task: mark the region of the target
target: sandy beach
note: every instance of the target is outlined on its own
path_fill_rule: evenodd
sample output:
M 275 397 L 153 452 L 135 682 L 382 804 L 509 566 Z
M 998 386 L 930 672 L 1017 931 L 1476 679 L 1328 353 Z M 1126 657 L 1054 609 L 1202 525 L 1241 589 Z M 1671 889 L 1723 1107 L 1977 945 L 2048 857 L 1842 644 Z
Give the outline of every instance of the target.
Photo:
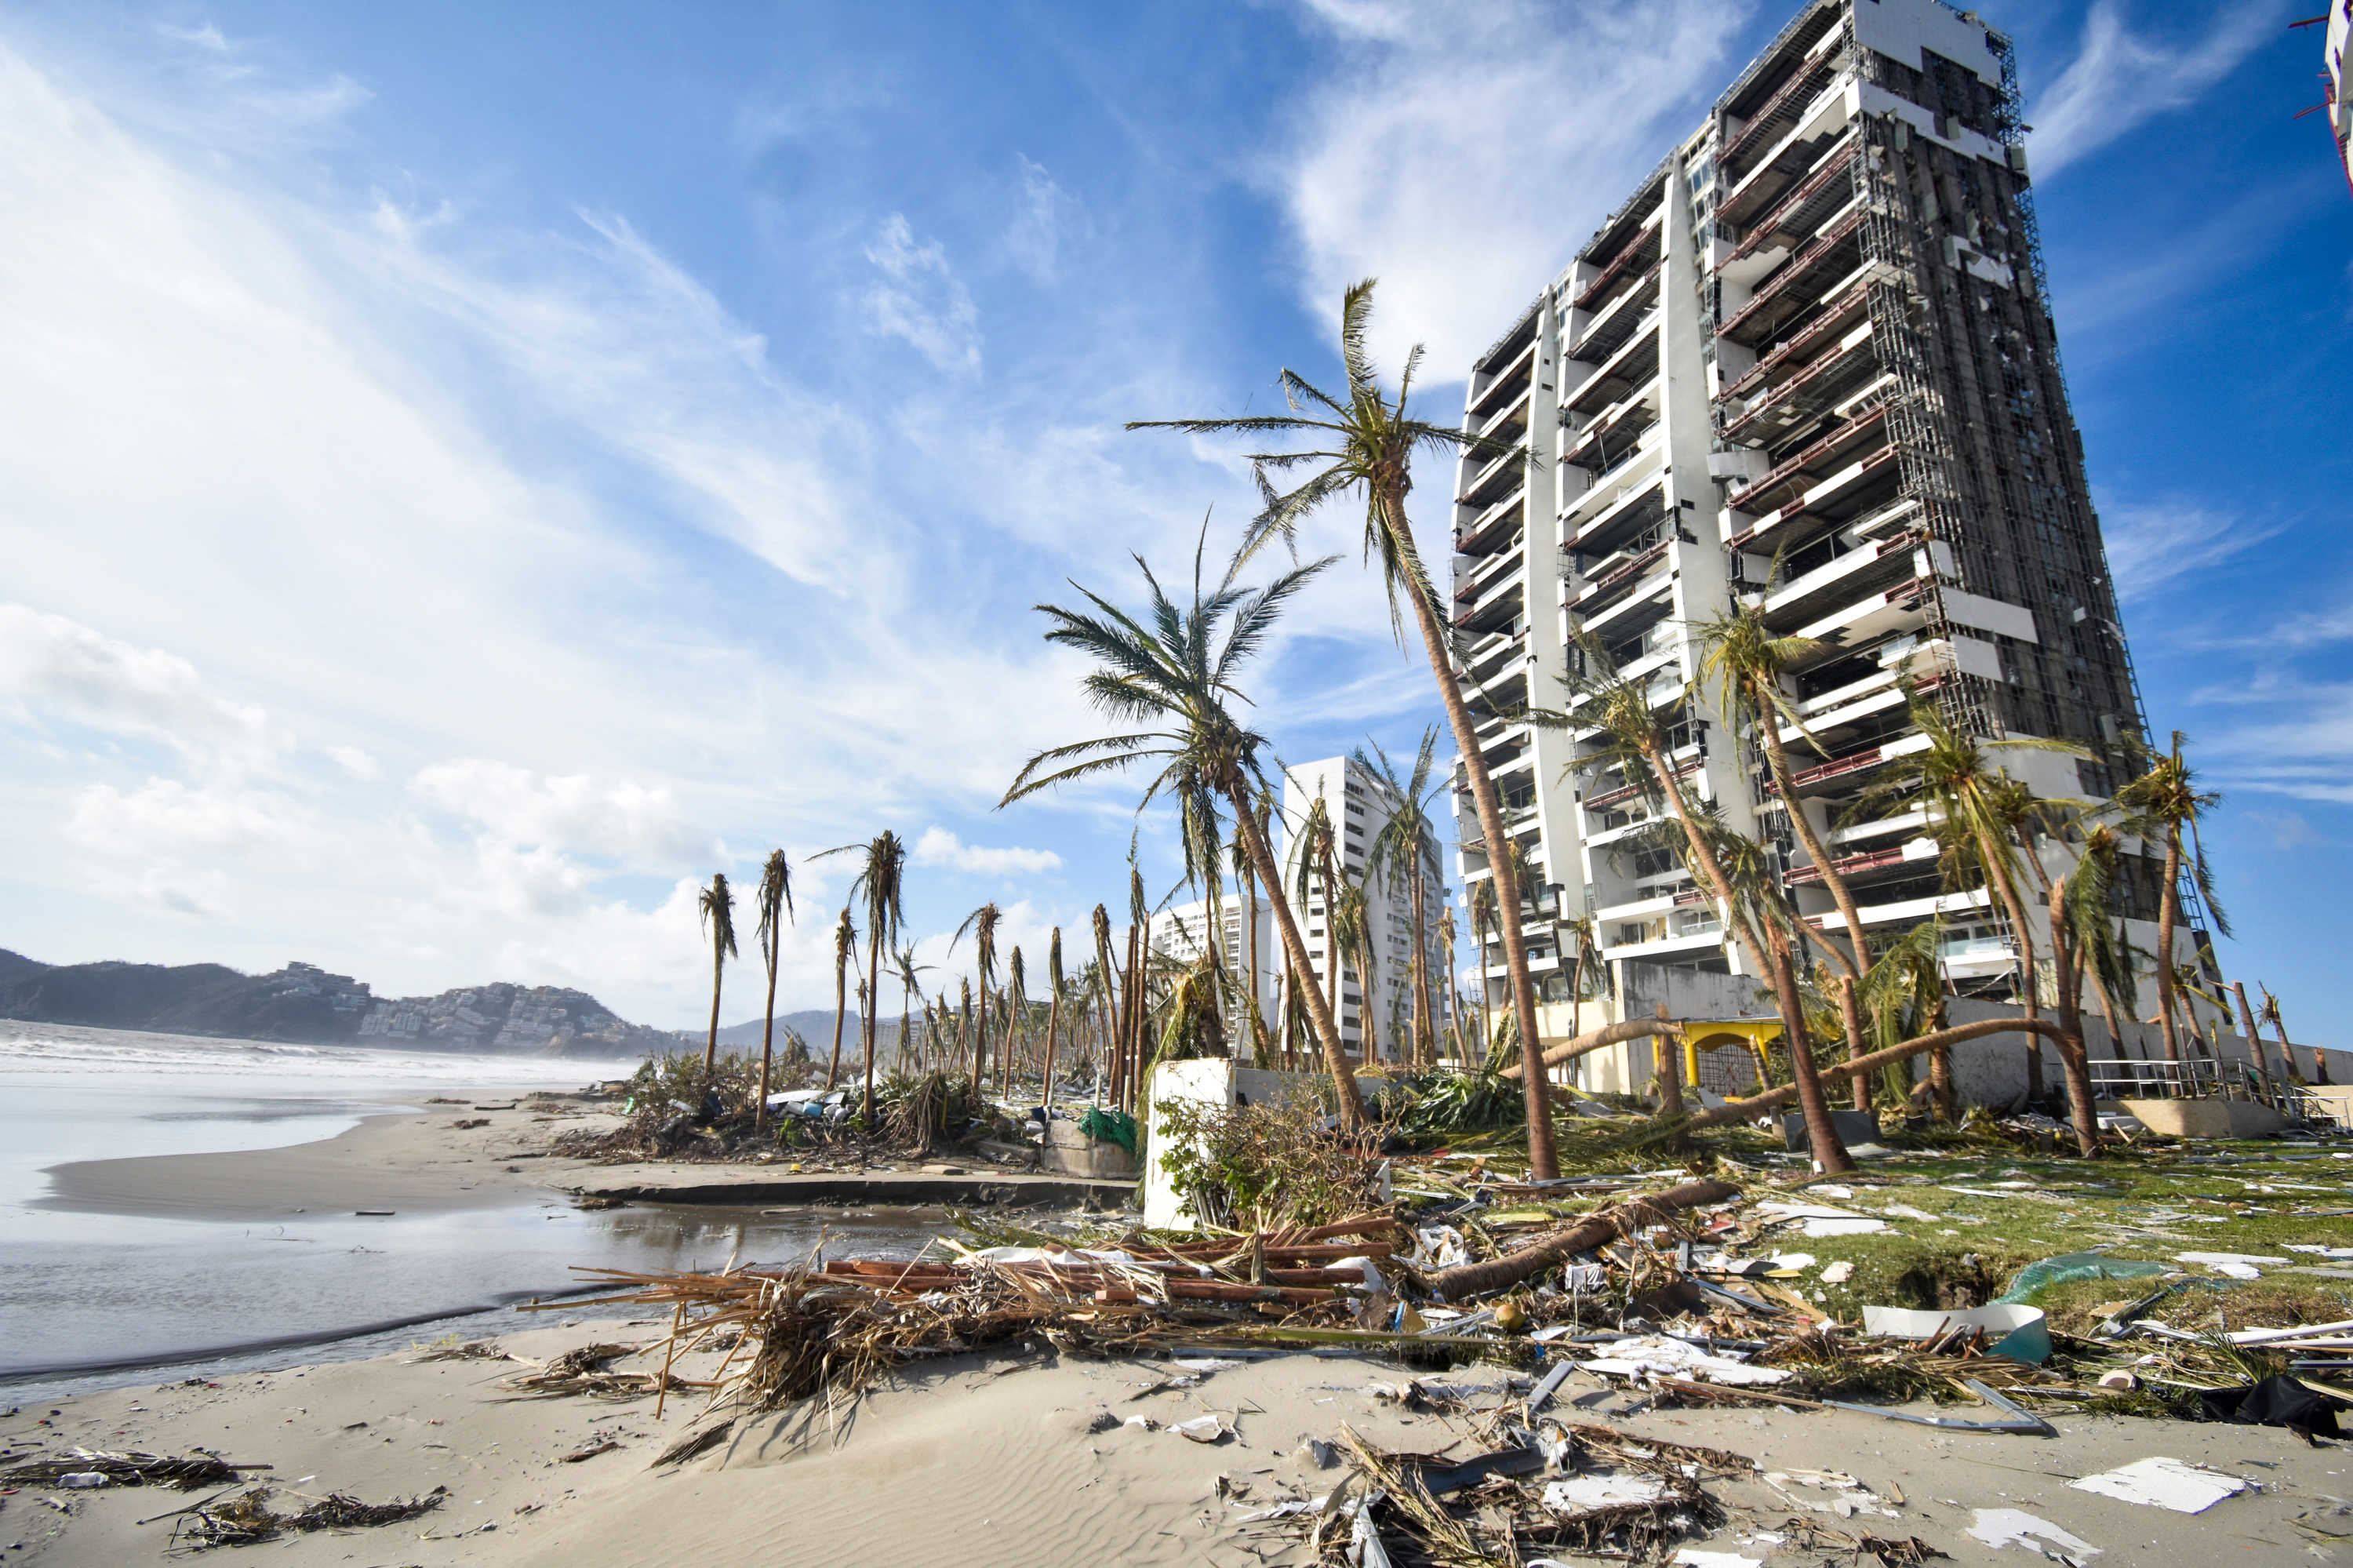
M 832 1422 L 803 1413 L 744 1420 L 728 1444 L 679 1466 L 652 1461 L 694 1422 L 702 1399 L 674 1393 L 659 1420 L 652 1401 L 510 1400 L 496 1386 L 522 1362 L 386 1358 L 238 1378 L 220 1384 L 142 1386 L 20 1410 L 0 1422 L 13 1456 L 81 1446 L 180 1453 L 200 1446 L 269 1470 L 282 1507 L 340 1491 L 374 1503 L 448 1488 L 444 1507 L 407 1524 L 294 1537 L 253 1549 L 277 1563 L 488 1563 L 608 1568 L 644 1563 L 1237 1563 L 1312 1562 L 1298 1536 L 1247 1517 L 1287 1497 L 1324 1493 L 1345 1471 L 1319 1468 L 1302 1439 L 1336 1437 L 1343 1424 L 1390 1451 L 1472 1453 L 1463 1418 L 1407 1413 L 1365 1391 L 1400 1377 L 1399 1368 L 1366 1359 L 1288 1355 L 1216 1372 L 1196 1388 L 1135 1396 L 1173 1371 L 1166 1362 L 1069 1360 L 1044 1353 L 945 1361 L 885 1386 Z M 1778 1563 L 1823 1561 L 1788 1525 L 1794 1514 L 1844 1532 L 1919 1540 L 1963 1563 L 2009 1561 L 1968 1535 L 1979 1510 L 2023 1510 L 2103 1550 L 2102 1568 L 2221 1559 L 2258 1563 L 2324 1560 L 2289 1521 L 2348 1491 L 2348 1450 L 2269 1428 L 2061 1418 L 2058 1437 L 1950 1435 L 1861 1415 L 1724 1409 L 1654 1411 L 1579 1372 L 1561 1392 L 1564 1419 L 1606 1423 L 1636 1436 L 1731 1450 L 1785 1478 L 1710 1482 L 1730 1520 L 1696 1548 Z M 138 1523 L 201 1498 L 154 1487 L 0 1498 L 0 1540 L 12 1562 L 112 1565 L 164 1560 L 172 1522 Z M 2257 1488 L 2189 1517 L 2068 1489 L 2066 1481 L 2154 1454 L 2213 1467 Z M 579 1319 L 502 1337 L 507 1352 L 543 1361 L 596 1340 L 650 1343 L 660 1330 L 650 1321 Z M 1828 1494 L 1787 1478 L 1805 1468 L 1844 1469 L 1889 1513 L 1840 1517 Z M 1216 1411 L 1238 1432 L 1215 1446 L 1116 1422 L 1145 1414 L 1161 1426 Z M 1472 1367 L 1443 1375 L 1455 1384 L 1501 1384 L 1502 1369 Z M 681 1376 L 707 1376 L 716 1354 L 681 1362 Z M 610 1441 L 618 1446 L 571 1464 L 564 1457 Z
M 0 1421 L 12 1461 L 82 1448 L 183 1454 L 204 1448 L 256 1466 L 282 1512 L 333 1492 L 376 1503 L 445 1490 L 440 1508 L 406 1523 L 289 1537 L 249 1550 L 283 1563 L 560 1564 L 571 1568 L 645 1563 L 1305 1563 L 1315 1560 L 1299 1529 L 1253 1516 L 1288 1499 L 1322 1497 L 1347 1474 L 1302 1447 L 1351 1429 L 1379 1449 L 1466 1457 L 1481 1450 L 1468 1413 L 1415 1413 L 1374 1391 L 1412 1374 L 1470 1389 L 1474 1412 L 1525 1397 L 1498 1365 L 1433 1372 L 1357 1355 L 1281 1354 L 1215 1370 L 1192 1387 L 1148 1391 L 1176 1371 L 1166 1361 L 1066 1359 L 1044 1346 L 926 1362 L 838 1407 L 740 1415 L 724 1443 L 679 1465 L 655 1462 L 703 1413 L 705 1394 L 676 1388 L 659 1416 L 655 1399 L 518 1398 L 501 1381 L 592 1342 L 658 1347 L 668 1321 L 559 1308 L 540 1315 L 501 1310 L 459 1326 L 514 1360 L 418 1360 L 419 1344 L 356 1359 L 288 1348 L 259 1367 L 193 1378 L 164 1372 L 101 1391 L 21 1404 Z M 2183 1563 L 2211 1553 L 2251 1563 L 2327 1560 L 2296 1520 L 2337 1532 L 2335 1499 L 2353 1494 L 2353 1454 L 2280 1429 L 2062 1414 L 2053 1437 L 1948 1432 L 1850 1413 L 1746 1407 L 1667 1408 L 1591 1373 L 1574 1372 L 1557 1393 L 1558 1418 L 1611 1425 L 1635 1438 L 1719 1448 L 1755 1460 L 1757 1472 L 1707 1482 L 1726 1522 L 1680 1545 L 1758 1564 L 1852 1561 L 1856 1539 L 1911 1540 L 1963 1563 L 2015 1561 L 1970 1535 L 1985 1510 L 2021 1510 L 2100 1550 L 2100 1565 Z M 598 1105 L 548 1094 L 488 1111 L 472 1100 L 367 1117 L 338 1136 L 281 1148 L 93 1160 L 54 1167 L 45 1210 L 201 1222 L 301 1222 L 390 1209 L 385 1225 L 501 1213 L 577 1220 L 573 1195 L 594 1191 L 769 1190 L 798 1179 L 783 1164 L 599 1166 L 547 1153 L 551 1134 L 610 1122 Z M 107 1565 L 164 1560 L 174 1510 L 210 1494 L 112 1486 L 90 1492 L 18 1489 L 0 1496 L 4 1561 Z M 2083 1492 L 2067 1482 L 2160 1454 L 2245 1479 L 2249 1489 L 2193 1517 Z M 1235 1431 L 1209 1446 L 1165 1428 L 1214 1412 Z M 761 1210 L 652 1202 L 619 1215 L 759 1214 Z M 1810 1470 L 1847 1471 L 1868 1491 L 1842 1492 L 1804 1483 Z M 707 1379 L 722 1356 L 703 1351 L 679 1362 L 681 1378 Z M 658 1371 L 659 1349 L 615 1369 Z M 1943 1414 L 1982 1420 L 1987 1410 L 1946 1406 Z

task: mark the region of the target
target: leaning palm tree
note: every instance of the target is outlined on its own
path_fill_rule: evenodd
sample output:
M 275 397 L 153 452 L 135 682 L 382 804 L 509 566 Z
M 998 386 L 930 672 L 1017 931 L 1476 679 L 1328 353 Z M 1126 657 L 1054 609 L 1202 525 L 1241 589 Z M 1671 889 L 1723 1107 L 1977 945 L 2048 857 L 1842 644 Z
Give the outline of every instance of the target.
M 1504 812 L 1457 671 L 1451 625 L 1415 541 L 1406 507 L 1416 451 L 1464 452 L 1482 461 L 1525 454 L 1523 448 L 1408 417 L 1406 404 L 1423 350 L 1409 352 L 1393 403 L 1384 391 L 1366 347 L 1375 281 L 1369 278 L 1347 289 L 1343 301 L 1340 345 L 1347 385 L 1345 398 L 1335 398 L 1286 368 L 1280 378 L 1292 411 L 1285 415 L 1134 422 L 1129 429 L 1166 428 L 1195 434 L 1228 433 L 1302 438 L 1314 444 L 1306 450 L 1253 455 L 1265 503 L 1244 542 L 1243 557 L 1274 537 L 1294 542 L 1299 524 L 1328 499 L 1361 491 L 1366 502 L 1365 557 L 1378 559 L 1396 633 L 1403 639 L 1400 597 L 1410 610 L 1433 673 L 1472 794 L 1491 862 L 1498 862 L 1506 841 Z M 1513 1001 L 1524 1038 L 1536 1040 L 1535 994 L 1515 907 L 1501 924 Z M 1540 1118 L 1531 1116 L 1532 1138 L 1543 1150 L 1534 1173 L 1542 1180 L 1558 1175 L 1546 1134 L 1535 1131 Z M 1303 466 L 1314 469 L 1304 483 L 1278 494 L 1265 475 Z
M 1703 672 L 1718 684 L 1719 711 L 1729 725 L 1748 726 L 1763 752 L 1785 812 L 1842 917 L 1852 957 L 1833 942 L 1821 944 L 1833 961 L 1857 980 L 1869 972 L 1871 961 L 1859 906 L 1794 790 L 1783 727 L 1794 728 L 1825 758 L 1829 754 L 1807 728 L 1795 703 L 1780 683 L 1790 666 L 1825 648 L 1814 639 L 1775 636 L 1767 626 L 1761 604 L 1724 610 L 1694 627 L 1703 654 Z
M 2182 756 L 2187 736 L 2176 729 L 2168 755 L 2150 758 L 2147 770 L 2117 789 L 2114 802 L 2126 815 L 2116 827 L 2123 833 L 2163 842 L 2166 854 L 2159 908 L 2158 948 L 2158 1012 L 2169 1059 L 2181 1060 L 2175 1018 L 2178 987 L 2174 981 L 2173 936 L 2179 919 L 2179 883 L 2186 860 L 2220 934 L 2231 937 L 2232 927 L 2215 895 L 2199 829 L 2204 815 L 2221 803 L 2221 793 L 2198 788 L 2196 773 Z M 2185 856 L 2184 830 L 2189 836 L 2189 853 Z
M 977 1016 L 972 1056 L 972 1087 L 977 1097 L 987 1055 L 987 1001 L 996 978 L 997 963 L 996 933 L 1003 913 L 992 900 L 973 911 L 959 927 L 951 940 L 950 952 L 967 931 L 972 931 L 976 942 L 977 980 Z
M 1326 800 L 1321 793 L 1310 803 L 1293 844 L 1295 901 L 1300 909 L 1321 909 L 1324 917 L 1325 952 L 1329 972 L 1324 977 L 1328 984 L 1327 1004 L 1336 1016 L 1340 1006 L 1339 939 L 1332 923 L 1337 905 L 1335 840 Z
M 1249 702 L 1237 682 L 1243 663 L 1261 650 L 1287 601 L 1333 563 L 1330 556 L 1294 568 L 1253 590 L 1236 582 L 1244 557 L 1238 555 L 1213 586 L 1203 581 L 1201 546 L 1197 546 L 1190 602 L 1173 601 L 1139 556 L 1151 602 L 1140 619 L 1082 587 L 1092 611 L 1039 605 L 1053 624 L 1047 640 L 1090 653 L 1099 663 L 1083 683 L 1092 703 L 1115 722 L 1135 728 L 1050 749 L 1029 759 L 1008 789 L 999 807 L 1049 788 L 1150 759 L 1161 763 L 1140 804 L 1147 806 L 1163 793 L 1217 797 L 1228 803 L 1262 884 L 1280 886 L 1278 865 L 1250 802 L 1269 784 L 1260 757 L 1266 739 L 1240 722 L 1234 706 Z M 1318 993 L 1309 992 L 1309 1010 L 1331 1074 L 1344 1126 L 1360 1128 L 1366 1115 L 1332 1011 Z M 1311 968 L 1305 944 L 1286 900 L 1275 899 L 1272 911 L 1294 973 Z
M 1440 841 L 1430 804 L 1447 783 L 1443 778 L 1432 779 L 1439 730 L 1433 726 L 1426 730 L 1409 773 L 1402 777 L 1376 740 L 1369 758 L 1361 747 L 1353 753 L 1356 766 L 1372 776 L 1387 798 L 1389 814 L 1367 847 L 1365 880 L 1385 884 L 1392 895 L 1401 893 L 1411 900 L 1413 958 L 1411 986 L 1415 1020 L 1412 1058 L 1425 1067 L 1435 1065 L 1436 1050 L 1429 967 L 1425 889 L 1440 870 Z
M 1679 847 L 1687 868 L 1715 894 L 1726 935 L 1736 938 L 1755 974 L 1770 979 L 1791 1051 L 1793 1075 L 1817 1168 L 1831 1173 L 1853 1170 L 1852 1161 L 1836 1130 L 1808 1041 L 1803 1005 L 1788 942 L 1778 920 L 1752 918 L 1757 913 L 1772 914 L 1779 900 L 1763 901 L 1754 887 L 1744 899 L 1719 850 L 1745 848 L 1693 801 L 1684 790 L 1670 738 L 1654 710 L 1651 687 L 1624 679 L 1595 636 L 1580 629 L 1577 639 L 1583 657 L 1566 671 L 1574 703 L 1591 706 L 1573 718 L 1540 715 L 1538 722 L 1563 727 L 1599 726 L 1606 740 L 1599 756 L 1620 767 L 1629 781 L 1640 785 L 1646 801 L 1664 804 L 1680 831 Z
M 853 900 L 862 893 L 866 907 L 869 967 L 866 989 L 869 998 L 879 998 L 881 957 L 896 941 L 903 917 L 902 896 L 906 846 L 887 829 L 865 843 L 839 846 L 822 853 L 818 858 L 851 853 L 862 856 L 862 865 L 851 889 Z M 875 1128 L 874 1066 L 878 1007 L 871 1001 L 865 1007 L 862 1027 L 864 1066 L 862 1124 L 870 1132 Z
M 765 1128 L 773 1049 L 775 993 L 777 977 L 782 919 L 794 917 L 789 866 L 784 850 L 774 850 L 765 863 L 756 897 L 759 918 L 755 935 L 767 972 L 759 1096 L 755 1109 L 755 1128 Z
M 2020 999 L 2027 1019 L 2039 1019 L 2039 982 L 2032 929 L 2026 918 L 2020 886 L 2024 873 L 2014 831 L 2015 823 L 2037 809 L 2030 793 L 1994 765 L 1995 753 L 2028 747 L 2089 760 L 2094 754 L 2075 743 L 2048 738 L 1982 739 L 1954 730 L 1936 705 L 1914 694 L 1909 704 L 1910 721 L 1926 739 L 1926 747 L 1890 762 L 1844 815 L 1850 823 L 1920 809 L 1942 827 L 1947 868 L 1975 863 L 1993 900 L 2011 927 L 2021 969 Z M 2043 1084 L 2040 1040 L 2028 1033 L 2030 1094 L 2039 1098 Z
M 710 935 L 713 954 L 713 995 L 703 1073 L 706 1084 L 715 1070 L 716 1039 L 719 1022 L 724 959 L 737 956 L 737 939 L 733 923 L 733 896 L 723 873 L 714 874 L 711 886 L 700 891 L 697 900 L 700 922 Z
M 1840 969 L 1837 995 L 1851 1060 L 1865 1052 L 1857 985 L 1870 972 L 1871 958 L 1859 908 L 1833 856 L 1828 852 L 1795 789 L 1783 730 L 1792 726 L 1822 756 L 1828 756 L 1781 683 L 1792 665 L 1823 650 L 1823 644 L 1812 639 L 1776 636 L 1766 622 L 1761 596 L 1758 601 L 1723 610 L 1695 627 L 1703 655 L 1703 670 L 1718 686 L 1718 711 L 1736 732 L 1746 726 L 1764 756 L 1786 817 L 1818 872 L 1844 923 L 1845 948 L 1831 940 L 1820 945 Z M 1852 1081 L 1856 1108 L 1870 1109 L 1869 1078 L 1860 1075 Z
M 847 1001 L 847 975 L 855 960 L 858 934 L 852 921 L 849 907 L 846 905 L 840 914 L 835 934 L 837 968 L 837 1012 L 831 1058 L 825 1086 L 828 1092 L 835 1086 L 839 1071 Z

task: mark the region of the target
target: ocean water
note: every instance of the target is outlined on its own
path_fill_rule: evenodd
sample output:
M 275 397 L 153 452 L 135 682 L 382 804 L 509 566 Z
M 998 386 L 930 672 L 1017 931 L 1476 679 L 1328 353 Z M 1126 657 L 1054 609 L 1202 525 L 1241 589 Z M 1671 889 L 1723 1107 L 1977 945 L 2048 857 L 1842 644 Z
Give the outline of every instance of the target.
M 557 1197 L 440 1214 L 293 1216 L 280 1225 L 100 1213 L 48 1208 L 51 1168 L 81 1160 L 284 1147 L 337 1136 L 368 1116 L 418 1109 L 432 1097 L 487 1098 L 625 1075 L 636 1064 L 446 1054 L 356 1047 L 301 1046 L 0 1021 L 0 1408 L 75 1390 L 373 1354 L 451 1331 L 472 1337 L 556 1319 L 514 1312 L 517 1304 L 582 1289 L 572 1266 L 681 1268 L 802 1257 L 828 1234 L 883 1255 L 912 1251 L 942 1218 L 921 1211 L 799 1211 L 778 1214 L 710 1205 L 654 1205 L 583 1213 Z

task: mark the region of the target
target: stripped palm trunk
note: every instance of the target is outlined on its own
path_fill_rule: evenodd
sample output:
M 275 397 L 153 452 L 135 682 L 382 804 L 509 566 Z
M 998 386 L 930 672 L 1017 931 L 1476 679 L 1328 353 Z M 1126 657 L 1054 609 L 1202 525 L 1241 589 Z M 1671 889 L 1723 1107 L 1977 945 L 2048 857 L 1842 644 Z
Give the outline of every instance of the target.
M 1335 1081 L 1335 1089 L 1342 1128 L 1353 1130 L 1363 1126 L 1366 1118 L 1362 1098 L 1345 1052 L 1334 1011 L 1324 1006 L 1322 993 L 1310 991 L 1311 1017 Z M 1237 811 L 1237 829 L 1243 835 L 1245 846 L 1261 876 L 1271 885 L 1280 886 L 1280 873 L 1271 851 L 1247 799 L 1242 784 L 1238 779 L 1228 783 L 1229 796 Z M 1293 968 L 1304 967 L 1309 959 L 1304 941 L 1286 899 L 1271 900 L 1278 928 Z M 1332 927 L 1327 902 L 1327 933 Z

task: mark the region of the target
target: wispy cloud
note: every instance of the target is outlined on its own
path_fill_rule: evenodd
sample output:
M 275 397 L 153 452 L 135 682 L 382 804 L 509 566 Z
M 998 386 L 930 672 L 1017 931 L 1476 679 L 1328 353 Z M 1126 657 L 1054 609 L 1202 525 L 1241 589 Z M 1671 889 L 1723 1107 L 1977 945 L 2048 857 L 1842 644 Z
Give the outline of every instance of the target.
M 1598 222 L 1697 118 L 1729 74 L 1730 51 L 1753 7 L 1747 1 L 1609 0 L 1571 9 L 1518 0 L 1442 6 L 1388 0 L 1313 0 L 1310 8 L 1340 49 L 1339 68 L 1309 93 L 1293 141 L 1266 172 L 1299 238 L 1301 283 L 1308 308 L 1335 321 L 1342 289 L 1366 274 L 1383 280 L 1377 351 L 1393 369 L 1412 338 L 1427 342 L 1434 379 L 1452 381 L 1585 241 L 1581 223 Z
M 1044 166 L 1022 155 L 1019 159 L 1020 190 L 1017 212 L 1004 237 L 1004 249 L 1016 266 L 1035 282 L 1045 285 L 1055 281 L 1060 268 L 1061 248 L 1066 235 L 1084 231 L 1084 216 L 1075 198 L 1056 183 Z
M 873 330 L 908 342 L 942 372 L 978 373 L 982 344 L 977 310 L 965 284 L 954 272 L 942 244 L 935 239 L 918 244 L 907 218 L 895 212 L 885 220 L 865 255 L 881 275 L 867 291 L 865 302 Z
M 2162 41 L 2149 26 L 2128 17 L 2118 0 L 2095 0 L 2085 18 L 2082 45 L 2075 58 L 2031 107 L 2027 117 L 2035 128 L 2029 145 L 2036 175 L 2043 179 L 2128 133 L 2155 116 L 2188 106 L 2232 72 L 2260 41 L 2275 35 L 2282 11 L 2277 3 L 2226 5 L 2218 8 L 2202 34 L 2174 42 Z
M 2259 546 L 2284 531 L 2284 524 L 2254 524 L 2189 502 L 2106 504 L 2100 510 L 2107 550 L 2119 598 L 2126 601 L 2144 600 L 2183 577 L 2204 573 Z

